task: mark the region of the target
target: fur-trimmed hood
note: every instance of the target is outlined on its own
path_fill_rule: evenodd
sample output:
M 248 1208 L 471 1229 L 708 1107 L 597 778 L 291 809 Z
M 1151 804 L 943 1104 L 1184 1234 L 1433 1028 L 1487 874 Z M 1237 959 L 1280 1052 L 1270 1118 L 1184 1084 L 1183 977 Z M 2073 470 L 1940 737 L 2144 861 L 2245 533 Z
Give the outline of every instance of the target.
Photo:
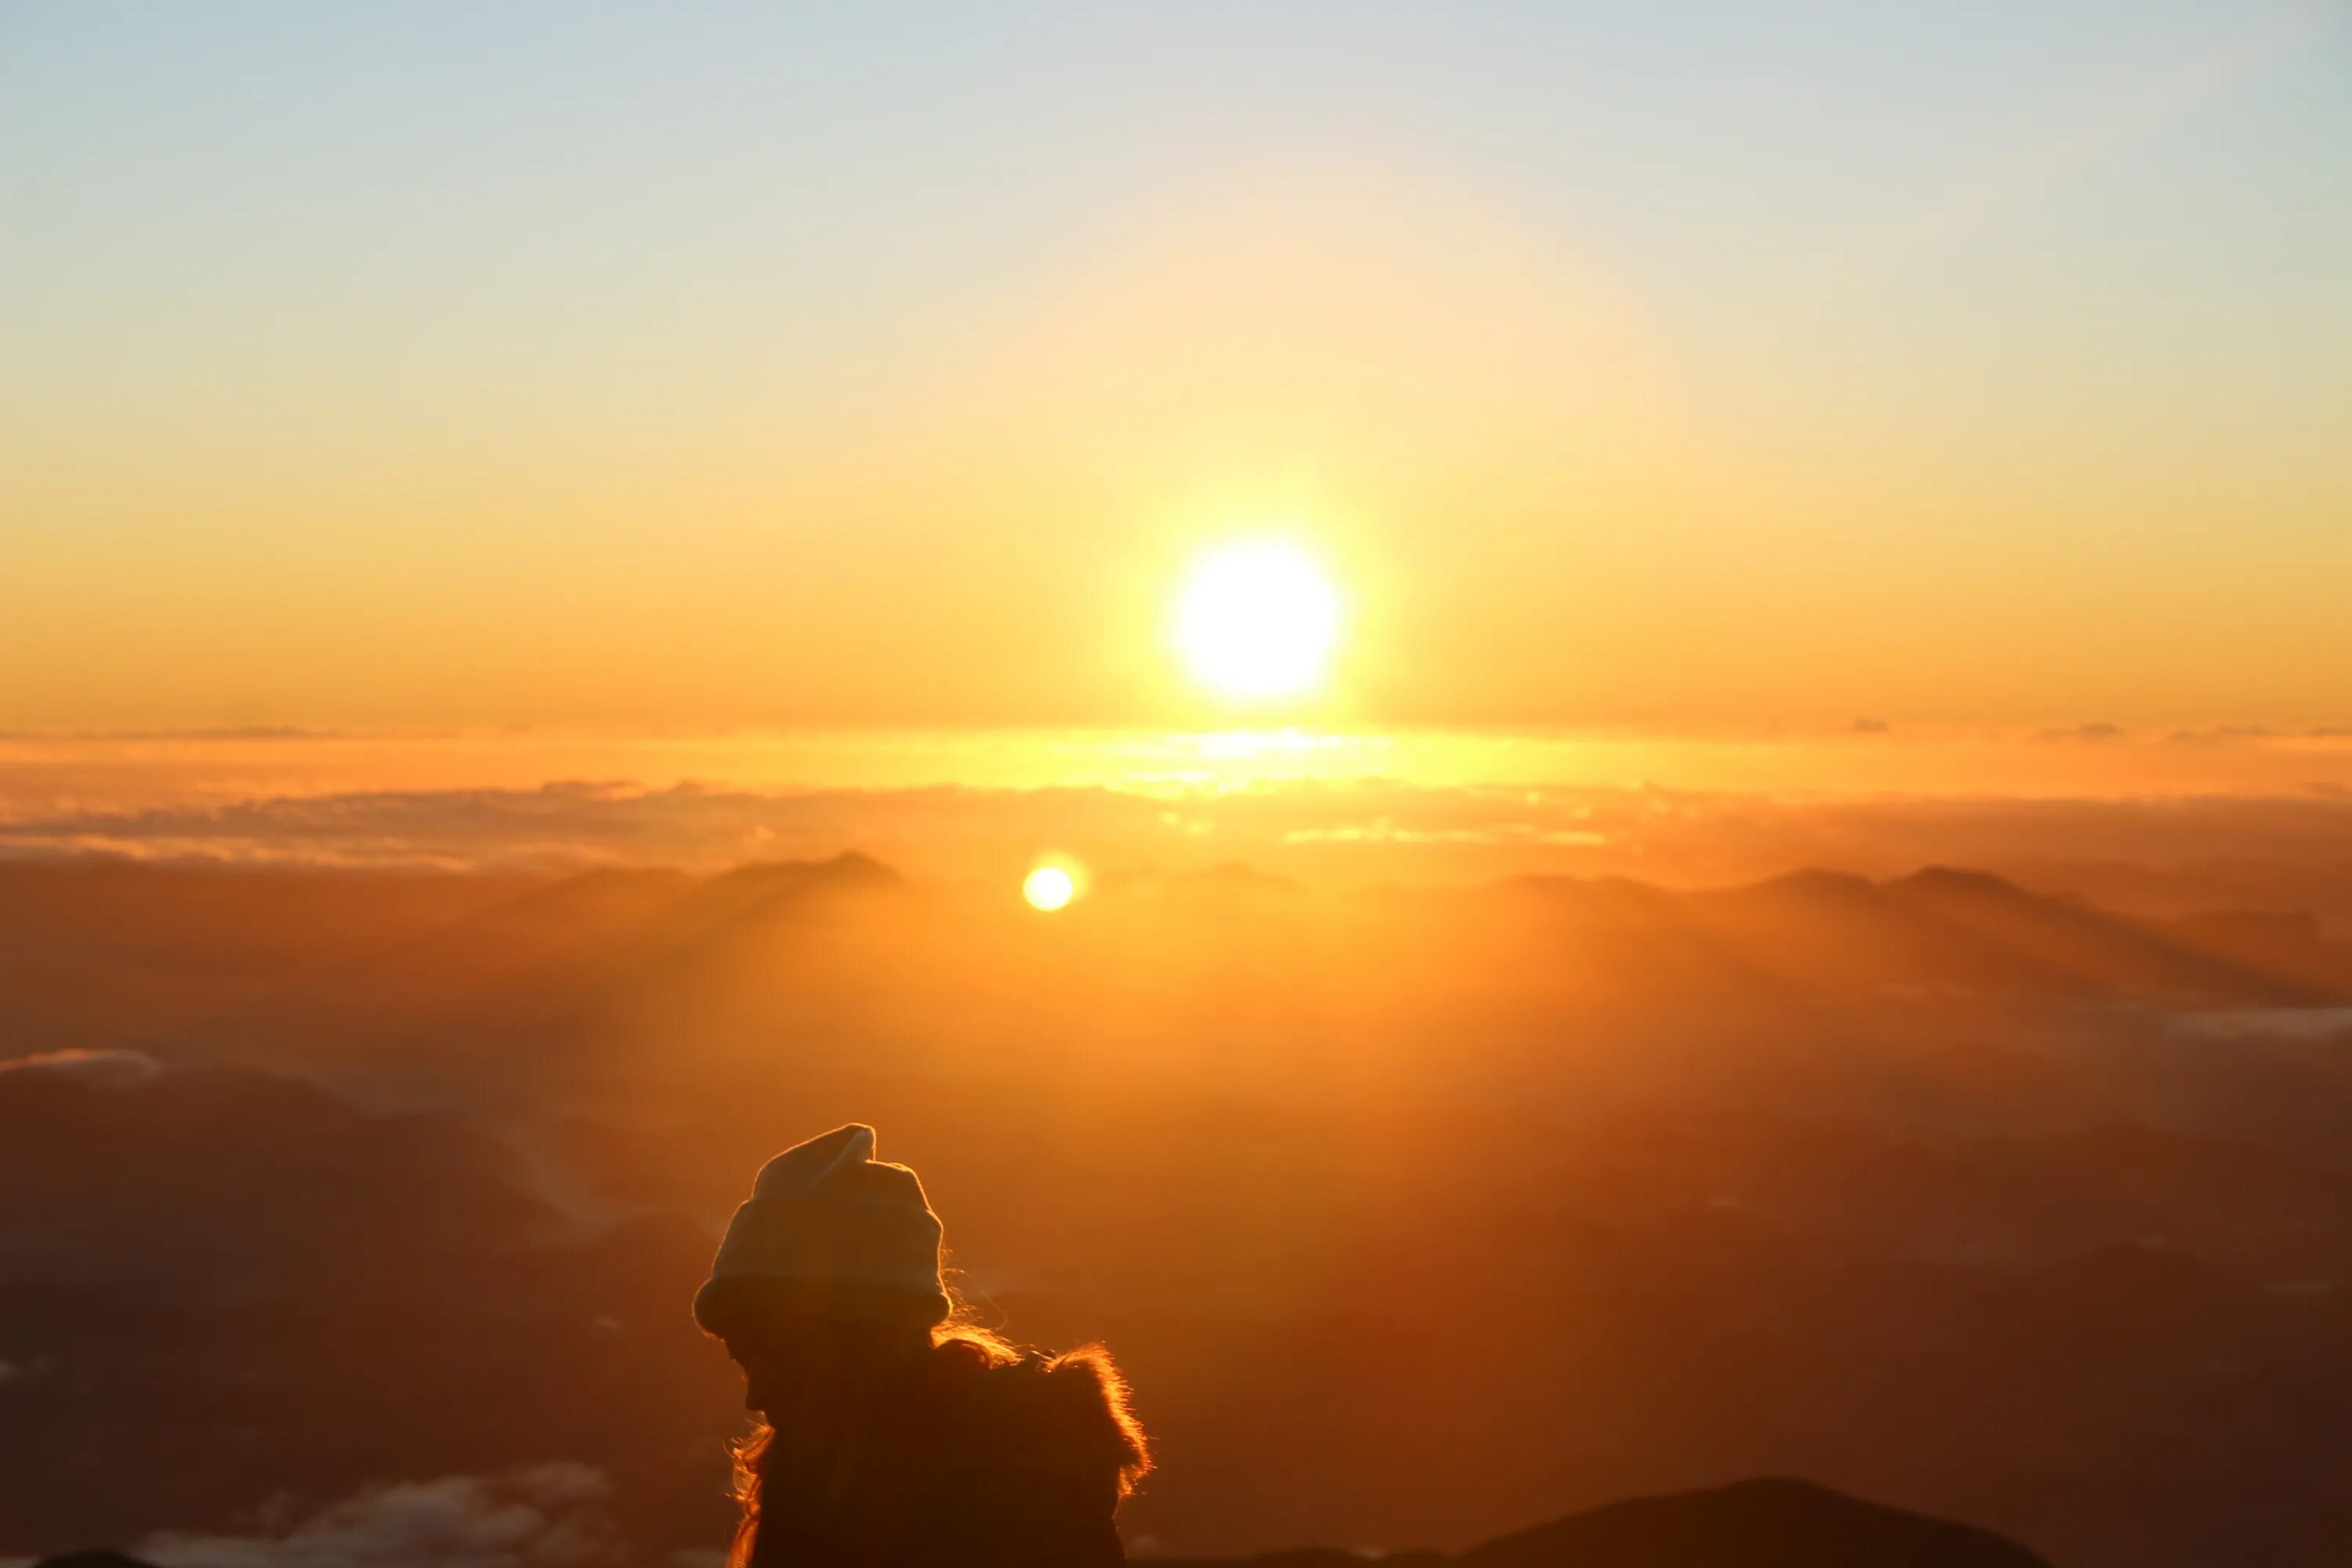
M 999 1359 L 981 1345 L 950 1339 L 939 1347 L 950 1429 L 939 1452 L 948 1464 L 995 1470 L 1024 1471 L 1084 1485 L 1114 1506 L 1151 1468 L 1143 1430 L 1130 1410 L 1126 1384 L 1107 1352 L 1094 1345 L 1055 1356 L 1029 1352 L 1012 1361 Z
M 1149 1452 L 1116 1367 L 1098 1347 L 1057 1356 L 1014 1350 L 988 1335 L 951 1331 L 933 1349 L 924 1373 L 852 1473 L 829 1479 L 821 1470 L 779 1468 L 781 1453 L 756 1445 L 743 1459 L 751 1479 L 733 1561 L 738 1568 L 1113 1568 L 1125 1561 L 1114 1519 L 1120 1501 L 1150 1468 Z

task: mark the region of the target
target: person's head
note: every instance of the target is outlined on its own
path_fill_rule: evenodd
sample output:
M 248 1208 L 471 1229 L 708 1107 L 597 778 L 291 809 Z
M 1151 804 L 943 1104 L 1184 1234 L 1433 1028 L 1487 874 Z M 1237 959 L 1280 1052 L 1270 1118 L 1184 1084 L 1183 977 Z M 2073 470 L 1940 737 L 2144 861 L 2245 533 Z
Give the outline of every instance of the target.
M 746 1405 L 761 1417 L 751 1437 L 735 1448 L 737 1495 L 745 1508 L 730 1564 L 748 1568 L 766 1533 L 761 1516 L 851 1518 L 887 1533 L 908 1476 L 921 1466 L 951 1408 L 961 1442 L 984 1426 L 992 1456 L 1043 1474 L 1069 1474 L 1113 1505 L 1150 1466 L 1142 1431 L 1127 1409 L 1124 1381 L 1097 1346 L 1055 1358 L 1019 1351 L 992 1331 L 962 1320 L 939 1273 L 940 1227 L 912 1170 L 874 1161 L 874 1130 L 852 1124 L 791 1148 L 766 1163 L 731 1223 L 693 1309 L 701 1327 L 722 1341 L 745 1374 Z
M 723 1341 L 746 1374 L 746 1405 L 781 1426 L 786 1415 L 835 1403 L 919 1359 L 952 1310 L 939 1270 L 941 1228 L 912 1169 L 874 1160 L 874 1129 L 855 1123 L 797 1144 L 767 1162 L 732 1219 L 693 1309 L 698 1324 Z

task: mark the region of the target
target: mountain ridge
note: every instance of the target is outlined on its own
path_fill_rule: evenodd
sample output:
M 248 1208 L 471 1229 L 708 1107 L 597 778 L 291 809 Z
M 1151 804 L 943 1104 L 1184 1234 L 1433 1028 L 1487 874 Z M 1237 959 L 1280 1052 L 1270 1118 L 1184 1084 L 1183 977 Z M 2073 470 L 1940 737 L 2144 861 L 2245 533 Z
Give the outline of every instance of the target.
M 1370 1556 L 1338 1549 L 1303 1549 L 1223 1559 L 1136 1558 L 1154 1568 L 2053 1568 L 2049 1560 L 1995 1532 L 1928 1515 L 1874 1503 L 1793 1477 L 1761 1477 L 1690 1491 L 1652 1494 L 1604 1504 L 1487 1541 L 1459 1554 L 1411 1551 Z

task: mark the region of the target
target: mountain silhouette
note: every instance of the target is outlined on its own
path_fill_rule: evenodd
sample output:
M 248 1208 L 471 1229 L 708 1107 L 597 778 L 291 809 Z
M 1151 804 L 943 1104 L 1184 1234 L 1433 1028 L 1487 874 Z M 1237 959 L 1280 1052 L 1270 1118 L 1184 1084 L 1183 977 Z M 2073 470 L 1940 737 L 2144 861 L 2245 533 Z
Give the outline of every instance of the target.
M 1488 1542 L 1459 1559 L 1468 1568 L 2048 1568 L 2044 1560 L 2021 1546 L 1986 1531 L 1855 1499 L 1805 1481 L 1778 1478 L 1754 1479 L 1708 1490 L 1641 1498 L 1611 1504 Z
M 1406 1552 L 1378 1558 L 1383 1568 L 2050 1568 L 2046 1559 L 1993 1532 L 1850 1497 L 1807 1481 L 1767 1477 L 1709 1489 L 1644 1497 L 1608 1504 L 1494 1540 L 1457 1555 Z M 1311 1549 L 1224 1561 L 1219 1568 L 1360 1568 L 1366 1560 L 1358 1552 Z M 1210 1559 L 1185 1567 L 1210 1568 Z
M 1429 1552 L 1390 1552 L 1376 1559 L 1382 1568 L 2051 1568 L 2046 1559 L 1993 1532 L 1853 1498 L 1803 1480 L 1767 1477 L 1709 1489 L 1639 1498 L 1609 1504 L 1496 1539 L 1455 1556 Z M 1230 1559 L 1136 1559 L 1160 1568 L 1362 1568 L 1368 1560 L 1360 1552 L 1310 1548 Z M 152 1568 L 141 1559 L 112 1550 L 87 1550 L 44 1557 L 32 1568 Z

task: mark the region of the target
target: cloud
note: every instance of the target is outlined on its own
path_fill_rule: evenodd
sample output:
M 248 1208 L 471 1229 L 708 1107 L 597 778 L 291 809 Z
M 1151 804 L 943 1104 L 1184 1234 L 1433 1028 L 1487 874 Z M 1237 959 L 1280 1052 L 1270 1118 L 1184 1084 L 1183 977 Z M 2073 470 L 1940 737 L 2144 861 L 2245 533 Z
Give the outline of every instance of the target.
M 86 730 L 51 731 L 19 729 L 0 731 L 0 742 L 68 743 L 94 742 L 270 742 L 339 739 L 342 731 L 289 725 L 250 724 L 200 728 L 146 730 Z
M 591 868 L 662 866 L 705 873 L 755 861 L 818 860 L 856 851 L 924 882 L 1018 878 L 1040 853 L 1064 853 L 1102 872 L 1181 873 L 1238 862 L 1314 886 L 1346 887 L 1381 881 L 1471 881 L 1522 873 L 1631 877 L 1673 885 L 1725 885 L 1813 867 L 1894 877 L 1929 864 L 1965 864 L 2145 913 L 2221 908 L 2304 910 L 2352 924 L 2352 902 L 2339 868 L 2352 863 L 2352 795 L 2147 794 L 2137 798 L 2027 798 L 1986 795 L 1846 798 L 1611 786 L 1445 787 L 1358 778 L 1151 791 L 1102 787 L 766 790 L 576 780 L 525 788 L 377 790 L 43 815 L 0 823 L 0 863 L 87 857 L 239 867 L 565 873 Z M 2096 760 L 2131 742 L 2064 748 Z
M 2296 1041 L 2326 1041 L 2352 1037 L 2352 1006 L 2304 1006 L 2220 1010 L 2183 1015 L 2173 1020 L 2172 1026 L 2176 1033 L 2207 1038 Z
M 1609 835 L 1583 827 L 1544 826 L 1524 822 L 1501 822 L 1482 826 L 1416 827 L 1401 825 L 1387 816 L 1367 822 L 1298 828 L 1285 833 L 1283 842 L 1293 845 L 1366 843 L 1438 846 L 1443 845 L 1489 847 L 1514 845 L 1541 845 L 1596 847 L 1609 843 Z
M 551 1463 L 489 1478 L 460 1477 L 373 1486 L 285 1527 L 248 1536 L 166 1531 L 149 1536 L 134 1554 L 166 1568 L 583 1568 L 621 1561 L 623 1550 L 604 1507 L 607 1488 L 602 1473 L 577 1463 Z
M 65 1077 L 110 1087 L 145 1082 L 163 1071 L 160 1062 L 144 1052 L 124 1048 L 68 1048 L 0 1059 L 0 1074 L 16 1073 Z

